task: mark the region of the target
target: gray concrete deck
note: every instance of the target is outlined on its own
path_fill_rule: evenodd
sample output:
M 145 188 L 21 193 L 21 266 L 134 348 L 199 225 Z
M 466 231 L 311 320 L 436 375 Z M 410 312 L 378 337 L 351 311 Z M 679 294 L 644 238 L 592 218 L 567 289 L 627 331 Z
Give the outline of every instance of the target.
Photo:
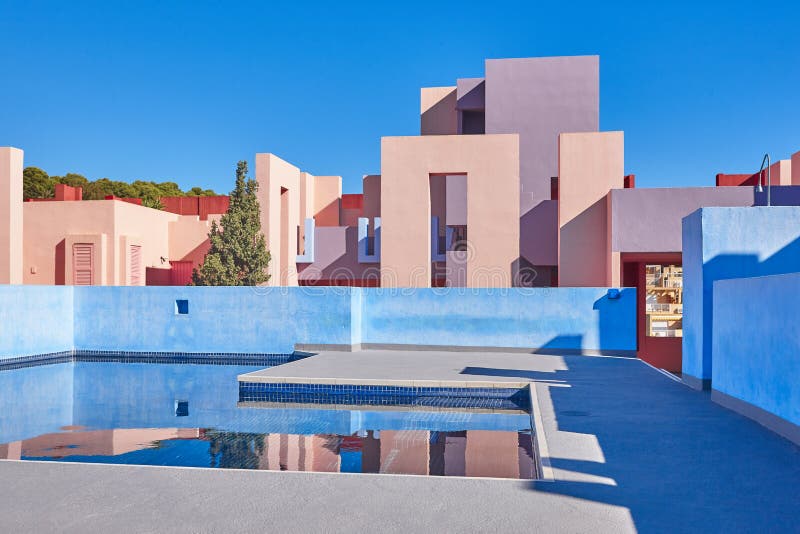
M 326 532 L 362 530 L 389 532 L 432 530 L 439 532 L 511 531 L 582 532 L 796 532 L 800 513 L 800 448 L 755 423 L 713 403 L 707 393 L 694 391 L 636 360 L 620 358 L 483 353 L 392 353 L 382 356 L 377 352 L 346 353 L 353 363 L 362 358 L 392 358 L 406 361 L 392 372 L 403 380 L 423 379 L 533 383 L 538 399 L 539 416 L 554 480 L 529 482 L 404 476 L 231 471 L 121 466 L 0 462 L 0 477 L 4 482 L 0 510 L 0 531 L 193 532 L 253 531 Z M 320 360 L 314 365 L 329 366 L 331 372 L 345 363 Z

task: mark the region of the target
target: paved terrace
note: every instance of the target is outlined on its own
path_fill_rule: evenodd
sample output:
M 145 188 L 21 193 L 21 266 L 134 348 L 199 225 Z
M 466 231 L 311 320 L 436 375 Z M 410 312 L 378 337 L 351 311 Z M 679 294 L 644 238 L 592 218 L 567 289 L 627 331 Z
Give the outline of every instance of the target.
M 393 532 L 432 530 L 439 532 L 503 531 L 640 532 L 712 531 L 729 532 L 797 531 L 800 510 L 800 449 L 751 421 L 712 403 L 707 393 L 693 391 L 636 359 L 508 353 L 461 353 L 365 351 L 358 353 L 327 353 L 260 373 L 285 378 L 307 376 L 325 379 L 375 379 L 534 383 L 546 447 L 545 457 L 555 480 L 533 482 L 384 475 L 362 475 L 234 471 L 124 466 L 0 462 L 0 477 L 4 482 L 0 510 L 0 531 L 162 531 L 273 531 L 302 532 L 374 530 Z

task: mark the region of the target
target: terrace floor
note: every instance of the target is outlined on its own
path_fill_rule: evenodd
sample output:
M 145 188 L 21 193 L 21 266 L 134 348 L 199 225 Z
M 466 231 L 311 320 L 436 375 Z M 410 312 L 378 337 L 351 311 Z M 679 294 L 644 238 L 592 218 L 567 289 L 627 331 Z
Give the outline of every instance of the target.
M 0 506 L 0 531 L 160 531 L 264 531 L 311 532 L 367 529 L 391 532 L 426 530 L 449 532 L 531 530 L 580 532 L 797 531 L 800 511 L 800 448 L 755 423 L 713 403 L 707 393 L 694 391 L 635 359 L 514 353 L 367 351 L 352 353 L 328 353 L 261 372 L 265 380 L 303 378 L 338 380 L 375 380 L 534 383 L 538 406 L 537 428 L 543 429 L 543 456 L 553 480 L 525 482 L 511 480 L 245 471 L 0 461 L 0 478 L 4 481 Z

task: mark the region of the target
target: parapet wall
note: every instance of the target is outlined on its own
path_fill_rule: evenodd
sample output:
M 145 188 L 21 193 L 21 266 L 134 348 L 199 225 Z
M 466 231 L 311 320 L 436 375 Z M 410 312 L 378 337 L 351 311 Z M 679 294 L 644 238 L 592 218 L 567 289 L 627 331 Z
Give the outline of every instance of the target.
M 797 443 L 800 443 L 800 331 L 800 309 L 797 305 L 797 297 L 800 293 L 800 273 L 718 281 L 714 283 L 713 322 L 713 345 L 712 398 L 756 420 Z
M 430 288 L 404 289 L 335 287 L 107 287 L 0 286 L 0 359 L 74 350 L 145 352 L 224 353 L 292 353 L 295 349 L 334 348 L 349 350 L 373 346 L 490 347 L 561 352 L 630 352 L 636 349 L 635 289 L 622 289 L 612 299 L 607 288 L 524 288 L 502 289 Z

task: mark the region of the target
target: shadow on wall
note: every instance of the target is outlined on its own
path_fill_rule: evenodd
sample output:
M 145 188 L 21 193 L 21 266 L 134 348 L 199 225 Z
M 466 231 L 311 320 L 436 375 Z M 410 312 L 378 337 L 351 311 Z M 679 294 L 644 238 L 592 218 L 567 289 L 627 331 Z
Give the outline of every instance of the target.
M 618 343 L 619 331 L 631 324 L 633 325 L 634 337 L 636 337 L 637 319 L 636 306 L 631 307 L 630 316 L 621 318 L 619 312 L 615 309 L 621 301 L 629 299 L 636 303 L 636 288 L 620 288 L 615 294 L 615 298 L 610 298 L 613 290 L 594 302 L 593 309 L 599 311 L 598 323 L 599 347 L 614 346 Z M 598 351 L 602 355 L 611 355 L 637 357 L 637 348 L 634 342 L 634 346 L 631 350 L 623 351 Z
M 55 246 L 55 259 L 54 272 L 55 274 L 54 285 L 66 285 L 65 272 L 66 251 L 65 244 L 65 239 L 63 239 Z
M 797 238 L 762 261 L 756 254 L 720 254 L 705 262 L 702 267 L 702 322 L 699 329 L 690 327 L 689 335 L 684 337 L 684 346 L 686 348 L 687 338 L 691 342 L 696 331 L 702 332 L 702 353 L 705 358 L 711 358 L 709 367 L 703 370 L 704 376 L 707 372 L 710 379 L 713 366 L 712 344 L 713 336 L 713 282 L 719 280 L 742 278 L 792 273 L 800 271 L 800 238 Z M 691 316 L 685 316 L 684 320 L 687 325 L 694 320 Z M 684 356 L 688 351 L 684 348 Z
M 349 285 L 370 287 L 379 285 L 381 280 L 379 264 L 361 264 L 358 260 L 358 228 L 354 226 L 317 229 L 318 234 L 316 239 L 315 262 L 311 264 L 298 264 L 299 281 L 301 285 L 323 285 L 344 286 Z
M 800 505 L 796 496 L 800 486 L 800 449 L 772 432 L 713 403 L 707 394 L 694 391 L 631 359 L 564 356 L 564 369 L 553 372 L 466 367 L 464 374 L 521 378 L 537 382 L 550 452 L 549 462 L 558 478 L 571 480 L 535 481 L 529 486 L 532 491 L 562 495 L 628 509 L 635 529 L 642 532 L 733 531 L 795 531 Z M 600 532 L 620 525 L 597 524 Z

